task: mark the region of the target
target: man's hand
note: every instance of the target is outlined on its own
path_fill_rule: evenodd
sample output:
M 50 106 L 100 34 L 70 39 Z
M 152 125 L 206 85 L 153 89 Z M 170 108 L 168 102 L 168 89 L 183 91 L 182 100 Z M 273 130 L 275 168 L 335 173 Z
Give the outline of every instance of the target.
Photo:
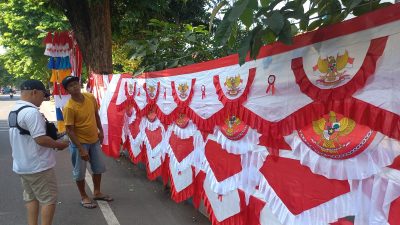
M 101 129 L 98 135 L 100 142 L 101 145 L 103 143 L 104 135 L 103 131 Z
M 81 147 L 82 148 L 78 148 L 79 150 L 80 158 L 81 156 L 82 160 L 87 161 L 89 161 L 89 157 L 88 153 L 85 149 Z
M 69 145 L 69 141 L 61 140 L 57 140 L 58 145 L 57 149 L 59 150 L 63 150 L 67 148 Z

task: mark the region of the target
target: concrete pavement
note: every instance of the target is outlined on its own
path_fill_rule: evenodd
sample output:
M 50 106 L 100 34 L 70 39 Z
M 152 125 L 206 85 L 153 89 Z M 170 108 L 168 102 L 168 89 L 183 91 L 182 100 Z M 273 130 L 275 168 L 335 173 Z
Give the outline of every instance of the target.
M 103 192 L 111 195 L 116 201 L 109 203 L 109 207 L 117 220 L 117 223 L 107 223 L 106 219 L 110 214 L 99 209 L 84 209 L 79 204 L 80 198 L 75 184 L 71 178 L 71 169 L 70 156 L 68 150 L 57 152 L 57 160 L 56 173 L 58 181 L 59 195 L 56 212 L 53 224 L 58 225 L 156 225 L 210 225 L 209 220 L 186 202 L 177 204 L 170 199 L 169 194 L 165 191 L 160 183 L 148 181 L 144 170 L 133 165 L 126 158 L 115 159 L 107 158 L 106 162 L 108 170 L 103 177 L 102 188 Z M 0 225 L 26 225 L 26 212 L 22 198 L 22 191 L 18 175 L 12 172 L 12 165 L 11 148 L 9 143 L 7 119 L 8 113 L 18 96 L 10 101 L 9 96 L 0 96 L 0 219 Z M 55 120 L 54 105 L 50 102 L 46 102 L 42 105 L 41 110 L 49 120 Z M 88 187 L 87 191 L 91 194 Z

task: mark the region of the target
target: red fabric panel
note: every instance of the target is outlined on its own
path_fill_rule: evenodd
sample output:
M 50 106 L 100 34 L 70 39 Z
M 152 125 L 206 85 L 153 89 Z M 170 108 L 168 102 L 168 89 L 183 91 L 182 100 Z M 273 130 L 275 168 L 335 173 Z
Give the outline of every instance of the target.
M 343 218 L 339 219 L 337 222 L 331 223 L 329 224 L 331 225 L 354 225 L 354 223 L 350 221 Z
M 129 125 L 129 129 L 133 138 L 136 138 L 140 131 L 139 124 L 140 126 L 140 120 L 138 117 L 133 123 Z
M 56 95 L 68 95 L 67 91 L 66 91 L 62 85 L 55 82 L 53 82 L 53 93 L 51 94 Z
M 107 155 L 112 157 L 117 158 L 120 156 L 120 148 L 122 132 L 123 122 L 124 124 L 123 116 L 124 118 L 124 112 L 120 112 L 117 110 L 116 99 L 117 101 L 118 92 L 116 91 L 113 96 L 109 105 L 107 109 L 108 123 L 108 133 L 109 145 L 105 148 L 103 148 L 103 152 Z M 120 78 L 117 85 L 116 90 L 120 90 L 121 79 L 129 75 L 123 74 Z
M 396 157 L 393 163 L 389 166 L 390 168 L 400 170 L 400 156 L 399 156 L 397 157 Z
M 193 137 L 192 136 L 186 139 L 181 139 L 176 135 L 172 132 L 169 142 L 170 145 L 175 155 L 175 156 L 179 163 L 180 162 L 188 156 L 194 149 L 193 141 Z
M 389 213 L 389 220 L 388 220 L 390 225 L 400 225 L 400 197 L 391 203 L 391 205 Z
M 162 132 L 161 127 L 158 127 L 156 130 L 152 131 L 146 128 L 145 132 L 150 144 L 151 148 L 154 149 L 162 140 Z
M 202 198 L 204 191 L 204 190 L 203 186 L 206 175 L 203 171 L 200 171 L 196 176 L 193 183 L 194 187 L 193 204 L 193 206 L 197 209 L 199 208 Z
M 242 171 L 241 159 L 240 155 L 231 154 L 221 147 L 216 141 L 208 140 L 205 149 L 205 155 L 214 174 L 218 182 L 220 182 Z
M 253 196 L 250 196 L 249 203 L 247 208 L 245 212 L 245 216 L 246 216 L 245 220 L 245 224 L 248 225 L 260 225 L 260 215 L 263 208 L 264 208 L 266 204 L 267 203 Z
M 278 157 L 274 159 L 270 156 L 268 156 L 264 164 L 260 170 L 271 186 L 282 201 L 295 216 L 307 210 L 317 206 L 343 194 L 347 193 L 351 190 L 347 181 L 341 181 L 332 179 L 328 179 L 320 175 L 313 174 L 309 168 L 300 164 L 299 161 L 291 159 Z
M 284 140 L 283 136 L 264 135 L 264 133 L 259 139 L 259 145 L 266 146 L 270 154 L 274 156 L 279 156 L 279 151 L 280 149 L 285 150 L 292 150 L 288 143 Z

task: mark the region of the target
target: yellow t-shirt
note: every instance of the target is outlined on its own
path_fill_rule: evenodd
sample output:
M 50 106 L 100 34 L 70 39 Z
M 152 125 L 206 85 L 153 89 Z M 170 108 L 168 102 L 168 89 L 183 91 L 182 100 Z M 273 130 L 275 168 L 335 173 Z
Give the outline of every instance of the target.
M 98 108 L 96 100 L 92 94 L 88 93 L 82 93 L 84 96 L 84 101 L 81 103 L 74 101 L 72 98 L 68 100 L 63 109 L 64 122 L 66 126 L 70 125 L 74 125 L 74 131 L 78 139 L 81 143 L 92 144 L 98 141 L 98 130 L 96 120 L 95 113 Z

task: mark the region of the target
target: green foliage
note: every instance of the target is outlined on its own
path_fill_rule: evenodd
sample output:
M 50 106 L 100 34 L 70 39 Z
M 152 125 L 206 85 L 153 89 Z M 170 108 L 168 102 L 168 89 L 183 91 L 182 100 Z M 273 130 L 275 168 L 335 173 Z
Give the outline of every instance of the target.
M 226 10 L 223 20 L 218 26 L 215 37 L 220 46 L 224 46 L 228 44 L 237 37 L 238 27 L 243 29 L 244 26 L 247 31 L 239 49 L 239 60 L 240 64 L 244 64 L 247 53 L 250 52 L 250 57 L 254 58 L 257 56 L 260 46 L 278 41 L 288 44 L 292 44 L 292 37 L 299 33 L 313 30 L 319 27 L 328 25 L 342 21 L 350 14 L 358 16 L 376 9 L 390 5 L 390 3 L 381 3 L 381 0 L 293 0 L 289 1 L 285 0 L 236 0 L 233 5 L 226 8 L 220 7 L 216 9 Z M 303 7 L 310 6 L 306 9 Z
M 45 81 L 49 80 L 50 71 L 46 68 L 48 57 L 44 56 L 44 47 L 41 42 L 48 31 L 68 29 L 69 24 L 65 17 L 50 8 L 45 0 L 9 0 L 0 2 L 0 7 L 2 11 L 0 15 L 0 45 L 4 46 L 8 49 L 5 54 L 0 56 L 2 65 L 8 73 L 16 77 L 27 78 L 36 78 Z
M 130 40 L 124 47 L 131 50 L 130 53 L 130 57 L 134 60 L 140 62 L 139 67 L 135 70 L 137 74 L 147 71 L 161 70 L 204 61 L 231 53 L 227 48 L 214 48 L 213 43 L 210 37 L 207 29 L 205 25 L 193 26 L 188 24 L 182 25 L 178 25 L 155 19 L 151 19 L 150 21 L 148 30 L 144 30 L 140 33 L 144 38 L 140 40 Z
M 230 28 L 233 32 L 228 39 L 229 46 L 215 47 L 214 38 L 210 32 L 215 31 L 215 25 L 209 26 L 211 18 L 211 13 L 207 11 L 207 6 L 218 4 L 219 0 L 210 1 L 206 0 L 120 0 L 111 2 L 112 51 L 114 72 L 145 71 L 157 70 L 185 65 L 235 53 L 244 33 L 238 24 L 233 24 Z M 9 0 L 0 2 L 1 12 L 0 17 L 0 45 L 7 47 L 8 51 L 2 57 L 2 64 L 7 72 L 13 76 L 38 78 L 44 81 L 48 80 L 51 71 L 47 69 L 47 57 L 43 55 L 44 47 L 41 43 L 44 36 L 49 31 L 70 29 L 69 23 L 59 10 L 60 4 L 57 9 L 50 7 L 51 0 Z M 253 21 L 252 11 L 247 9 L 257 7 L 257 0 L 245 0 L 245 9 L 241 16 L 249 26 Z M 99 0 L 87 0 L 91 4 L 101 4 Z M 218 25 L 221 21 L 217 18 L 213 18 L 213 24 Z M 253 46 L 258 49 L 258 42 Z M 255 35 L 259 38 L 263 38 L 259 34 Z M 241 12 L 233 12 L 237 15 Z
M 113 1 L 111 8 L 112 12 L 113 58 L 114 70 L 119 72 L 128 71 L 148 71 L 174 67 L 213 58 L 212 53 L 206 53 L 207 49 L 210 48 L 209 43 L 211 43 L 209 33 L 206 26 L 209 22 L 211 14 L 206 11 L 205 7 L 209 1 L 205 0 L 154 0 L 150 1 L 146 0 L 139 0 L 135 1 L 125 0 Z M 214 22 L 218 23 L 217 18 Z
M 132 1 L 128 0 L 112 1 L 112 16 L 113 54 L 114 70 L 121 72 L 124 71 L 134 71 L 137 73 L 175 67 L 211 59 L 229 54 L 234 53 L 240 41 L 240 32 L 237 32 L 234 39 L 229 40 L 231 48 L 225 47 L 215 48 L 213 38 L 210 34 L 214 27 L 212 26 L 207 27 L 211 20 L 218 25 L 220 21 L 215 16 L 206 11 L 206 6 L 211 2 L 207 0 L 155 0 L 151 1 L 145 0 Z M 235 30 L 235 25 L 232 25 L 231 29 Z

